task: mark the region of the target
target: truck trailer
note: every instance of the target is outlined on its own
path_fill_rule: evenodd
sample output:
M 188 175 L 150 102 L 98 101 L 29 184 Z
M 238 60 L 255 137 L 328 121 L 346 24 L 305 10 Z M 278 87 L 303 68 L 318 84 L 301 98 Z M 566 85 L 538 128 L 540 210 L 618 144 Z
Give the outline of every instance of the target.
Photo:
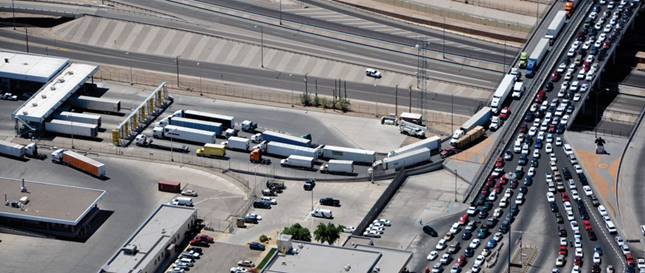
M 333 160 L 330 160 L 326 163 L 322 164 L 320 168 L 320 172 L 325 173 L 349 173 L 347 174 L 354 173 L 353 162 L 354 164 L 354 162 L 350 160 L 337 160 L 331 159 Z
M 216 135 L 220 135 L 223 130 L 223 126 L 221 123 L 188 118 L 168 116 L 160 121 L 158 125 L 161 127 L 164 127 L 168 125 L 172 125 L 190 128 L 207 131 L 215 132 Z
M 88 137 L 93 138 L 97 137 L 98 130 L 98 126 L 95 124 L 82 123 L 71 121 L 54 119 L 49 122 L 45 122 L 45 130 L 52 133 L 64 134 L 68 135 Z
M 180 193 L 181 191 L 181 184 L 179 181 L 167 180 L 159 180 L 158 183 L 158 189 L 159 191 L 175 193 Z
M 286 158 L 281 160 L 280 163 L 283 166 L 302 168 L 311 169 L 313 168 L 314 157 L 311 157 L 296 155 L 290 155 L 290 156 Z
M 205 157 L 225 157 L 226 153 L 225 146 L 221 144 L 206 143 L 202 148 L 198 148 L 196 151 L 196 155 L 198 156 Z
M 120 101 L 118 100 L 102 98 L 87 96 L 80 96 L 72 102 L 74 107 L 101 112 L 119 113 L 120 109 Z
M 415 142 L 399 148 L 395 150 L 388 153 L 388 157 L 392 157 L 401 154 L 411 151 L 423 148 L 428 148 L 431 152 L 440 150 L 441 144 L 441 138 L 437 136 L 434 136 L 429 138 Z
M 468 132 L 454 143 L 451 143 L 454 147 L 459 148 L 464 148 L 470 145 L 475 141 L 481 138 L 485 134 L 485 130 L 482 126 L 477 126 L 477 127 L 473 129 Z
M 516 80 L 516 76 L 511 74 L 506 74 L 497 88 L 493 95 L 490 106 L 493 113 L 497 113 L 500 111 L 503 104 L 506 100 L 512 89 Z
M 184 141 L 198 143 L 216 143 L 216 136 L 215 132 L 207 131 L 196 129 L 178 126 L 172 125 L 168 125 L 164 127 L 157 126 L 153 128 L 153 136 L 157 138 L 169 138 Z
M 426 147 L 422 148 L 403 153 L 392 157 L 388 157 L 378 161 L 372 167 L 376 167 L 380 164 L 384 170 L 392 169 L 397 170 L 405 167 L 409 167 L 423 162 L 430 161 L 431 157 L 431 150 Z
M 224 130 L 235 127 L 234 120 L 234 116 L 229 116 L 212 113 L 198 111 L 190 110 L 179 110 L 173 113 L 173 117 L 180 117 L 207 121 L 220 123 L 222 126 L 222 130 Z
M 80 170 L 90 174 L 96 177 L 105 177 L 105 168 L 104 164 L 85 156 L 79 154 L 69 150 L 62 149 L 58 149 L 51 153 L 53 162 L 66 165 Z
M 529 57 L 526 70 L 527 70 L 525 77 L 532 78 L 535 74 L 544 57 L 549 49 L 549 39 L 543 37 L 538 43 L 534 49 Z
M 233 137 L 229 137 L 227 141 L 223 142 L 227 149 L 243 151 L 245 151 L 245 152 L 249 150 L 250 140 L 246 138 L 231 136 Z
M 79 113 L 63 111 L 58 115 L 54 118 L 54 119 L 84 123 L 93 124 L 98 126 L 99 128 L 101 125 L 101 116 L 99 115 L 83 113 Z
M 26 149 L 23 145 L 10 142 L 2 140 L 0 140 L 0 154 L 17 158 L 22 158 L 24 157 L 26 153 Z
M 551 22 L 548 27 L 547 32 L 545 35 L 545 38 L 549 39 L 552 44 L 554 40 L 555 40 L 561 31 L 566 22 L 567 18 L 567 12 L 563 10 L 557 12 L 555 16 Z
M 322 153 L 322 157 L 327 159 L 346 160 L 362 163 L 367 163 L 372 164 L 376 159 L 376 155 L 375 151 L 372 151 L 360 149 L 343 147 L 328 145 L 326 145 L 321 148 Z
M 492 109 L 489 107 L 482 107 L 480 110 L 457 129 L 453 134 L 451 139 L 451 143 L 455 142 L 469 131 L 477 126 L 484 126 L 488 125 L 491 120 L 492 114 Z
M 307 147 L 311 146 L 312 142 L 311 139 L 300 137 L 293 136 L 285 134 L 267 130 L 260 134 L 257 134 L 252 137 L 252 140 L 257 143 L 265 141 L 270 142 L 278 142 L 295 145 Z
M 310 157 L 315 159 L 319 157 L 320 148 L 315 148 L 305 147 L 279 142 L 271 141 L 267 143 L 263 148 L 266 154 L 282 157 L 288 157 L 294 155 Z

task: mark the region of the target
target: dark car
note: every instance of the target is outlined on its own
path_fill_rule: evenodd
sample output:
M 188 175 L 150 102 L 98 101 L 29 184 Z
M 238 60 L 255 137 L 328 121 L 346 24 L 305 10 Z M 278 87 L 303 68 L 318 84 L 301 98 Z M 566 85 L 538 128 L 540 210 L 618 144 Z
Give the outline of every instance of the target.
M 457 150 L 453 148 L 445 148 L 447 149 L 443 149 L 440 154 L 441 158 L 445 158 L 452 155 L 456 154 Z
M 320 199 L 319 202 L 321 205 L 330 206 L 340 207 L 340 200 L 329 197 L 325 197 Z
M 470 240 L 472 237 L 472 231 L 464 231 L 462 235 L 462 240 Z
M 250 243 L 249 244 L 249 248 L 252 250 L 264 251 L 266 247 L 265 246 L 264 244 L 257 242 L 252 242 Z
M 315 188 L 316 182 L 315 184 L 315 180 L 311 179 L 308 179 L 303 185 L 303 189 L 306 191 L 311 191 Z
M 474 249 L 468 248 L 467 247 L 464 253 L 465 256 L 468 257 L 473 257 L 475 253 Z
M 436 237 L 438 236 L 438 233 L 431 227 L 427 225 L 425 225 L 422 229 L 424 233 L 428 234 L 429 236 Z
M 254 200 L 253 206 L 254 208 L 258 208 L 269 209 L 271 208 L 271 203 L 269 201 L 263 200 L 256 200 L 255 202 Z
M 554 83 L 550 81 L 546 83 L 545 86 L 545 90 L 548 92 L 552 91 L 554 87 Z

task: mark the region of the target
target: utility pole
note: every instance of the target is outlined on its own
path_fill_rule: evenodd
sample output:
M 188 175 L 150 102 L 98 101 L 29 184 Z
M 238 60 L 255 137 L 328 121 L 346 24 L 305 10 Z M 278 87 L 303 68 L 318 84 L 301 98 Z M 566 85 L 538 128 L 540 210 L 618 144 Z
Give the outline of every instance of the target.
M 395 88 L 395 116 L 399 115 L 398 114 L 398 85 L 396 85 Z
M 305 91 L 305 97 L 309 96 L 308 95 L 308 84 L 307 75 L 306 73 L 304 77 Z
M 442 34 L 442 47 L 443 59 L 445 59 L 445 32 L 446 22 L 445 13 L 443 17 Z
M 176 56 L 176 74 L 177 86 L 179 89 L 180 84 L 179 71 L 179 56 Z
M 259 28 L 260 32 L 261 48 L 261 63 L 260 67 L 263 68 L 264 68 L 264 64 L 263 59 L 264 55 L 263 50 L 264 52 L 263 39 L 263 28 L 260 24 L 260 26 L 256 25 L 255 28 Z
M 454 95 L 455 94 L 451 93 L 451 132 L 454 132 Z
M 413 112 L 411 111 L 412 99 L 412 86 L 409 86 L 409 112 Z
M 25 27 L 25 36 L 26 48 L 26 52 L 29 53 L 29 47 L 28 34 L 28 30 L 26 26 Z
M 15 17 L 15 9 L 14 0 L 12 0 L 11 5 L 12 3 L 12 18 L 13 26 L 13 30 L 16 30 Z
M 279 8 L 280 12 L 279 13 L 280 15 L 279 24 L 282 25 L 282 0 L 280 0 L 279 3 Z

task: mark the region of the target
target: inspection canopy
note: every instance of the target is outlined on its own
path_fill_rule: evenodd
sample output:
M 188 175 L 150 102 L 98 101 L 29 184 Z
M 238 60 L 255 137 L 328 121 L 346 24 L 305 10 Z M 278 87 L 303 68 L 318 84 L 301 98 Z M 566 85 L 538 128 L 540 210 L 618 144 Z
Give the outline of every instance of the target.
M 16 53 L 0 51 L 0 78 L 4 78 L 45 83 L 68 64 L 68 59 Z

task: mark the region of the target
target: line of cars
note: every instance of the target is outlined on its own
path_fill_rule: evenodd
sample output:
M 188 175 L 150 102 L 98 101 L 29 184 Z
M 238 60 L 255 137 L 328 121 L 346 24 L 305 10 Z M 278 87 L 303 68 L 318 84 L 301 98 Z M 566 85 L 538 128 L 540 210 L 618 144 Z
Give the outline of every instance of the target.
M 189 242 L 189 246 L 181 253 L 180 253 L 176 259 L 170 266 L 166 273 L 183 273 L 190 270 L 200 258 L 203 254 L 204 249 L 200 246 L 208 246 L 212 243 L 214 243 L 214 238 L 205 234 L 198 234 Z
M 377 219 L 372 222 L 365 230 L 363 233 L 363 236 L 368 237 L 376 238 L 380 238 L 381 236 L 384 232 L 386 228 L 391 226 L 391 221 L 387 219 L 381 218 L 382 219 Z

